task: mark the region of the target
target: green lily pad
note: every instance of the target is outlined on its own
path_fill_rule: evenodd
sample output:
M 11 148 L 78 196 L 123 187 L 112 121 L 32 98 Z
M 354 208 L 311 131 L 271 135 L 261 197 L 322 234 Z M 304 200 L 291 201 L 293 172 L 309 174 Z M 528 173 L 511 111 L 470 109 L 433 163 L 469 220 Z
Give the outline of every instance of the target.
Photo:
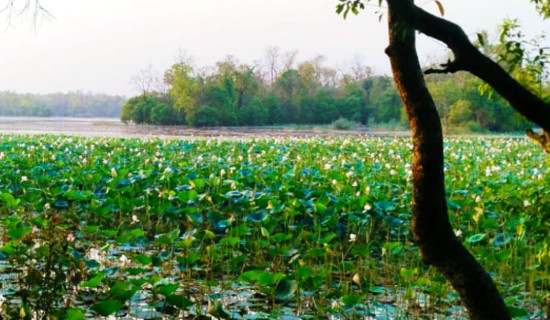
M 255 222 L 261 222 L 267 219 L 268 216 L 266 212 L 262 211 L 258 211 L 260 212 L 251 213 L 247 215 L 247 219 L 250 221 Z
M 99 302 L 95 304 L 91 307 L 92 310 L 96 312 L 102 316 L 108 316 L 118 311 L 124 307 L 123 303 L 117 300 L 104 300 L 106 301 Z
M 290 280 L 284 279 L 280 281 L 279 281 L 275 289 L 275 291 L 274 295 L 277 300 L 284 301 L 289 300 L 294 294 L 297 288 L 297 284 L 295 280 Z

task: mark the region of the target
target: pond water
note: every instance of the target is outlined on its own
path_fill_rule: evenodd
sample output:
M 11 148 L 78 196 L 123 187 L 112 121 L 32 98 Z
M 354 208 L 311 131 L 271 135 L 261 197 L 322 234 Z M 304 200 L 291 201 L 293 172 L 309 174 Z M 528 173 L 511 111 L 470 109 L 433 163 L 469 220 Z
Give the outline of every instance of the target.
M 197 128 L 181 126 L 166 126 L 126 124 L 115 118 L 80 118 L 58 117 L 0 117 L 0 133 L 33 134 L 59 134 L 89 136 L 122 137 L 156 136 L 161 137 L 179 136 L 194 137 L 244 137 L 267 136 L 275 137 L 284 136 L 330 136 L 369 135 L 396 135 L 396 133 L 374 133 L 364 130 L 337 131 L 326 128 L 311 128 L 301 129 L 286 127 L 263 127 L 259 128 L 249 127 L 231 127 Z

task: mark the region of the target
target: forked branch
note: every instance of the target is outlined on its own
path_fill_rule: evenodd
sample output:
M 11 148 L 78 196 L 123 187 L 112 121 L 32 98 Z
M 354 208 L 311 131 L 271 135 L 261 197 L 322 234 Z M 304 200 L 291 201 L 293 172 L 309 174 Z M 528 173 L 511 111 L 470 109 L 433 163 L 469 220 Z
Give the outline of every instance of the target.
M 404 20 L 408 27 L 419 31 L 429 36 L 444 42 L 453 52 L 455 59 L 443 65 L 443 69 L 429 69 L 428 73 L 456 72 L 460 70 L 468 71 L 482 79 L 492 87 L 505 99 L 509 102 L 514 109 L 539 126 L 546 132 L 550 132 L 550 106 L 520 84 L 507 72 L 494 61 L 481 53 L 471 42 L 463 30 L 457 25 L 451 22 L 433 15 L 416 6 L 411 2 L 407 2 L 395 9 Z
M 5 15 L 9 26 L 14 18 L 21 17 L 29 13 L 32 17 L 33 23 L 36 26 L 39 21 L 45 20 L 54 19 L 54 17 L 40 2 L 40 0 L 24 0 L 20 1 L 16 0 L 7 0 L 4 5 L 2 9 L 0 9 L 0 15 Z

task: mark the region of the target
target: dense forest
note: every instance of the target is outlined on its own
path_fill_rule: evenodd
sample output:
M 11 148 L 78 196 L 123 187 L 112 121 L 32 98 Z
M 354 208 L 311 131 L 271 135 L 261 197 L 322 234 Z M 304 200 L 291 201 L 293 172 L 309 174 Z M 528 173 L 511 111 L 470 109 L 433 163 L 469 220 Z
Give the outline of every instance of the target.
M 141 94 L 128 100 L 122 109 L 121 120 L 127 122 L 176 125 L 181 124 L 199 126 L 251 126 L 297 124 L 329 124 L 341 119 L 366 126 L 406 127 L 407 123 L 399 96 L 391 78 L 385 75 L 378 75 L 357 59 L 344 67 L 337 68 L 325 65 L 325 60 L 321 55 L 302 62 L 295 62 L 296 52 L 280 53 L 277 48 L 268 48 L 264 59 L 252 65 L 239 63 L 232 55 L 210 67 L 195 67 L 189 58 L 184 57 L 161 75 L 156 74 L 150 68 L 142 71 L 132 79 Z M 484 87 L 479 80 L 466 73 L 430 75 L 428 81 L 446 130 L 454 132 L 509 131 L 523 129 L 526 124 L 524 120 L 517 117 L 509 106 L 495 94 L 479 89 Z
M 122 96 L 114 96 L 102 94 L 83 93 L 79 91 L 66 93 L 57 93 L 41 95 L 37 94 L 20 94 L 9 91 L 0 91 L 0 116 L 29 116 L 48 117 L 52 116 L 61 117 L 120 117 L 122 105 L 126 102 L 127 98 Z

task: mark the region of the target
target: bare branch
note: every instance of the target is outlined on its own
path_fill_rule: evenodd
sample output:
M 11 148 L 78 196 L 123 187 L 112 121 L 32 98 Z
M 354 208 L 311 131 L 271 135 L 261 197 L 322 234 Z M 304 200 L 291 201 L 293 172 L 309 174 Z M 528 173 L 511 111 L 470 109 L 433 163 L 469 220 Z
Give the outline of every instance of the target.
M 279 70 L 279 63 L 280 51 L 278 47 L 272 46 L 268 47 L 265 51 L 265 59 L 270 77 L 270 83 L 273 84 L 278 76 Z
M 174 58 L 174 62 L 177 64 L 185 65 L 194 66 L 194 60 L 193 56 L 189 54 L 186 50 L 180 47 Z
M 27 16 L 30 16 L 32 20 L 33 26 L 35 28 L 45 20 L 51 20 L 56 18 L 40 3 L 40 0 L 23 0 L 25 1 L 8 0 L 5 5 L 0 11 L 0 15 L 5 15 L 8 27 L 12 25 L 14 18 L 23 19 Z
M 298 50 L 294 50 L 292 51 L 288 51 L 284 53 L 282 59 L 283 71 L 289 70 L 292 69 L 295 63 L 297 55 L 298 55 Z

